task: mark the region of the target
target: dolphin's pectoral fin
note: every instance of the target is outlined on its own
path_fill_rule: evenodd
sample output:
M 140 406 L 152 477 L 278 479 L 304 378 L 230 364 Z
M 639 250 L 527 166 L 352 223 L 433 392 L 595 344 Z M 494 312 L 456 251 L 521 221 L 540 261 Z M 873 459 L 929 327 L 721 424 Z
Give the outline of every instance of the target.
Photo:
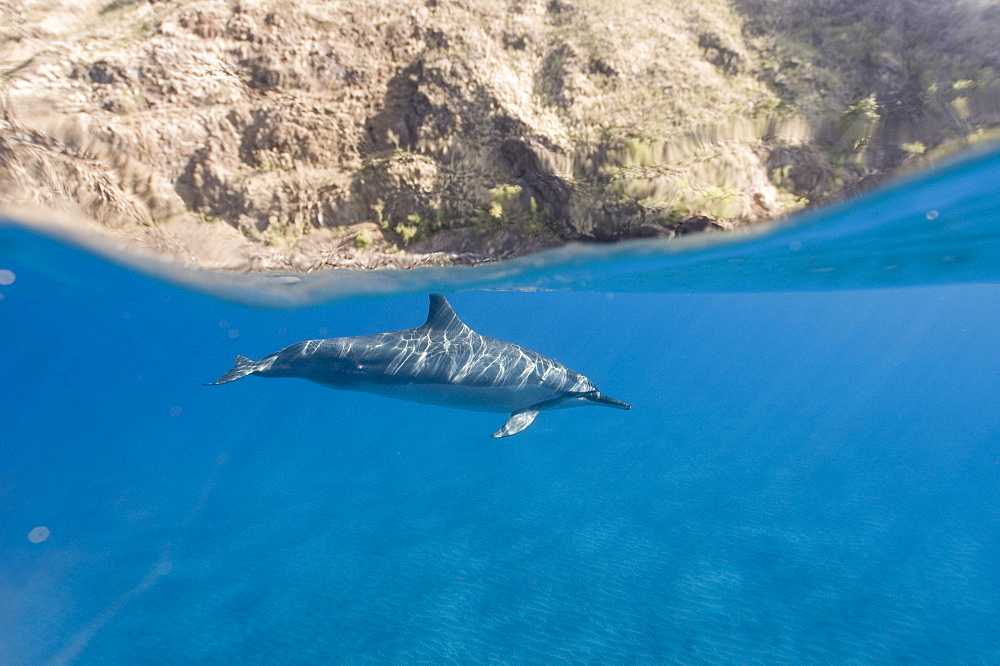
M 534 406 L 513 412 L 502 428 L 492 434 L 492 438 L 498 438 L 510 436 L 518 433 L 527 428 L 535 419 L 539 412 L 538 406 Z

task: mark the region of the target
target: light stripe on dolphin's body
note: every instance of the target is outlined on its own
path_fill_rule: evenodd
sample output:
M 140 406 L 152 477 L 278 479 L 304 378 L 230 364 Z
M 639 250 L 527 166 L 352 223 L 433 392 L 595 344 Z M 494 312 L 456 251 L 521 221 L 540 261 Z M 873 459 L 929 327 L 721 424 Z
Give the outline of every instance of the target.
M 333 388 L 367 392 L 400 399 L 477 411 L 508 412 L 512 415 L 494 437 L 511 436 L 529 426 L 539 411 L 582 405 L 604 405 L 630 410 L 629 405 L 603 395 L 589 379 L 549 358 L 515 344 L 477 334 L 459 319 L 443 296 L 431 295 L 427 322 L 418 328 L 395 332 L 299 342 L 257 361 L 238 355 L 234 367 L 211 385 L 227 383 L 251 374 L 266 377 L 299 377 Z

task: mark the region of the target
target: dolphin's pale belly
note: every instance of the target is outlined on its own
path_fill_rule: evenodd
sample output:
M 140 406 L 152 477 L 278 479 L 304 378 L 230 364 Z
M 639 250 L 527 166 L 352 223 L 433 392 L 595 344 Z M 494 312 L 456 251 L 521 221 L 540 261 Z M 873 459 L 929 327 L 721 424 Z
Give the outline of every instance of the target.
M 516 411 L 557 397 L 564 394 L 545 386 L 473 386 L 460 384 L 426 383 L 397 383 L 393 384 L 358 382 L 347 385 L 337 385 L 316 382 L 332 388 L 370 393 L 396 399 L 475 411 L 506 413 Z

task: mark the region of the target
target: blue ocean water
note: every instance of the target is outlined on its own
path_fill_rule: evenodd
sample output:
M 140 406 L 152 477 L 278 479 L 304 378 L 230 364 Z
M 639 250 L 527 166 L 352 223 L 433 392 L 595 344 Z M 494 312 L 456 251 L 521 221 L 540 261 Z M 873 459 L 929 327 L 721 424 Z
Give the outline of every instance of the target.
M 174 286 L 9 223 L 0 230 L 0 663 L 846 663 L 1000 663 L 1000 198 L 1000 157 L 988 154 L 915 178 L 759 235 L 698 246 L 652 245 L 571 249 L 499 266 L 251 282 L 173 276 L 187 286 Z M 589 376 L 605 393 L 633 404 L 633 410 L 585 409 L 543 412 L 529 429 L 510 439 L 488 437 L 506 418 L 324 389 L 303 381 L 252 378 L 207 388 L 240 353 L 256 359 L 298 340 L 406 329 L 424 322 L 428 290 L 441 290 L 471 328 L 544 353 Z

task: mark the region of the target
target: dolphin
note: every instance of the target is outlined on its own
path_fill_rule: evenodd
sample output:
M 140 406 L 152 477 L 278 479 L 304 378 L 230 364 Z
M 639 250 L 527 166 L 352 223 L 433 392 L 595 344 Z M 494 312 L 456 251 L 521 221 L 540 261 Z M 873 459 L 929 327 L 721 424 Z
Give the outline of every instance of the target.
M 419 327 L 403 331 L 298 342 L 257 361 L 237 355 L 235 366 L 210 385 L 224 384 L 248 376 L 303 378 L 330 388 L 367 392 L 399 399 L 476 411 L 511 413 L 506 423 L 491 436 L 496 438 L 514 435 L 527 428 L 541 411 L 583 405 L 603 405 L 629 410 L 632 406 L 602 394 L 588 378 L 549 358 L 510 342 L 479 335 L 461 321 L 443 295 L 432 294 L 426 323 Z

